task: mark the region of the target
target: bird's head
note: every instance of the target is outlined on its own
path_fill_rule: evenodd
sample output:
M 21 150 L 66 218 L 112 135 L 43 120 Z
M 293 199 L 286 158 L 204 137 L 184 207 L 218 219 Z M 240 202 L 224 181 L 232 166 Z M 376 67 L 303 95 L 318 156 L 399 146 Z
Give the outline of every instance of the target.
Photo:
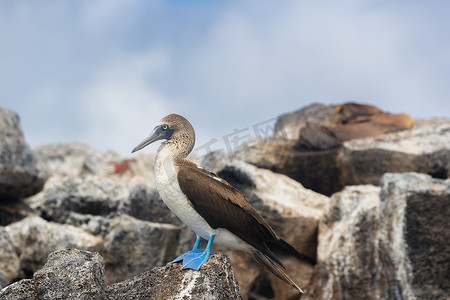
M 195 133 L 193 128 L 189 121 L 185 118 L 179 115 L 175 114 L 170 114 L 161 119 L 156 126 L 152 131 L 148 137 L 143 140 L 140 144 L 133 148 L 132 153 L 140 150 L 152 143 L 159 140 L 165 140 L 171 144 L 176 145 L 177 150 L 180 152 L 181 156 L 186 156 L 192 151 L 195 141 Z

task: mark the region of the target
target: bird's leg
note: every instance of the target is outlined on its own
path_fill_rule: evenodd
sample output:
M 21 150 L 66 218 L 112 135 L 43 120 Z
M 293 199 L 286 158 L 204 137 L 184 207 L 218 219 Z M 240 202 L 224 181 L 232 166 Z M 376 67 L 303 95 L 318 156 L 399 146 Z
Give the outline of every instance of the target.
M 199 246 L 201 241 L 201 237 L 197 235 L 197 237 L 196 241 L 192 250 L 185 253 L 181 255 L 172 261 L 172 263 L 180 261 L 182 261 L 188 254 L 193 253 L 203 253 L 201 252 L 203 251 L 199 250 Z
M 202 265 L 208 260 L 215 235 L 212 235 L 209 240 L 207 245 L 204 251 L 191 251 L 187 254 L 183 260 L 183 269 L 189 268 L 192 269 L 199 270 Z
M 195 251 L 195 250 L 199 250 L 200 243 L 201 241 L 201 237 L 197 236 L 197 237 L 196 241 L 192 250 Z

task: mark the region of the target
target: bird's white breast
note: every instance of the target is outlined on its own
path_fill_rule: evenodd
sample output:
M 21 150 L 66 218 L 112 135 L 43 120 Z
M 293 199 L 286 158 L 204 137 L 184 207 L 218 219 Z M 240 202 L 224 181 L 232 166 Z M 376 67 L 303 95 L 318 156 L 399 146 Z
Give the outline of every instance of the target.
M 222 228 L 215 229 L 211 228 L 204 218 L 199 214 L 195 210 L 190 204 L 186 196 L 182 191 L 178 183 L 177 176 L 177 170 L 170 153 L 169 149 L 163 145 L 159 150 L 155 162 L 155 177 L 156 187 L 162 199 L 169 209 L 173 212 L 188 226 L 199 236 L 207 241 L 212 235 L 216 236 L 214 240 L 215 244 L 223 245 L 229 248 L 250 252 L 251 247 L 229 231 Z
M 214 232 L 214 231 L 203 218 L 195 210 L 189 203 L 187 198 L 179 186 L 176 174 L 176 167 L 167 148 L 162 147 L 158 152 L 155 162 L 155 180 L 157 189 L 162 199 L 169 209 L 173 212 L 188 226 L 198 235 L 207 240 Z

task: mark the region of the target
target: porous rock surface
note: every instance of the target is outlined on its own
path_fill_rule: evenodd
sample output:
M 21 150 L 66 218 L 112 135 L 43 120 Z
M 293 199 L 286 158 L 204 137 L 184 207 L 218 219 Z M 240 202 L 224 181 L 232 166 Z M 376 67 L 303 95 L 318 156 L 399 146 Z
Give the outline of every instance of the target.
M 235 152 L 235 158 L 248 162 L 260 168 L 266 168 L 278 173 L 284 174 L 300 182 L 305 187 L 326 195 L 330 195 L 343 189 L 345 186 L 367 184 L 379 185 L 382 176 L 389 172 L 415 172 L 428 174 L 436 178 L 444 179 L 450 177 L 450 119 L 415 120 L 413 128 L 389 131 L 384 134 L 351 139 L 341 142 L 339 146 L 317 150 L 309 150 L 299 149 L 297 145 L 300 132 L 295 136 L 292 135 L 293 129 L 304 128 L 308 122 L 315 122 L 319 125 L 329 125 L 334 120 L 335 112 L 339 105 L 332 105 L 328 106 L 315 104 L 292 114 L 281 116 L 280 120 L 290 120 L 279 123 L 274 137 L 266 139 L 262 142 L 248 144 Z M 316 116 L 306 114 L 310 111 L 321 111 Z
M 27 144 L 23 135 L 20 125 L 18 115 L 13 111 L 0 107 L 0 201 L 8 199 L 17 199 L 35 194 L 41 190 L 48 176 L 47 170 L 42 161 L 38 158 Z
M 0 299 L 84 299 L 96 300 L 117 299 L 171 299 L 175 300 L 200 299 L 242 299 L 237 281 L 234 276 L 229 260 L 223 254 L 213 254 L 200 271 L 190 270 L 182 270 L 182 264 L 169 264 L 163 267 L 155 268 L 125 281 L 107 286 L 104 271 L 104 261 L 98 253 L 69 248 L 53 252 L 49 255 L 47 263 L 35 273 L 32 279 L 25 279 L 8 286 L 0 291 Z
M 2 286 L 6 286 L 6 283 L 14 281 L 14 279 L 19 278 L 20 270 L 20 259 L 15 250 L 9 235 L 5 228 L 0 226 L 0 272 L 3 274 L 0 274 L 0 282 Z M 7 282 L 3 282 L 4 279 Z
M 103 240 L 99 237 L 93 235 L 80 228 L 71 225 L 49 222 L 37 216 L 31 216 L 19 221 L 11 224 L 5 227 L 15 251 L 20 260 L 20 271 L 22 277 L 28 277 L 45 264 L 48 255 L 55 250 L 70 247 L 74 247 L 94 251 L 100 251 L 103 246 Z
M 328 208 L 319 226 L 318 262 L 312 278 L 312 286 L 304 299 L 447 299 L 450 288 L 448 279 L 450 264 L 448 257 L 450 246 L 450 232 L 442 225 L 450 212 L 450 180 L 433 179 L 430 175 L 411 173 L 393 174 L 389 173 L 382 178 L 381 188 L 369 185 L 347 187 L 341 192 L 333 195 Z

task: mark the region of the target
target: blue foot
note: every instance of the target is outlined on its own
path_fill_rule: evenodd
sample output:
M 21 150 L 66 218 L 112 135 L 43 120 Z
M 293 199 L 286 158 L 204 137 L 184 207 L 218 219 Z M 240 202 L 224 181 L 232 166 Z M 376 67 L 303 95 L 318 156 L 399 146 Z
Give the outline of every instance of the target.
M 171 262 L 173 263 L 177 262 L 182 261 L 187 257 L 191 255 L 197 255 L 203 253 L 203 251 L 199 250 L 193 250 L 189 251 L 179 256 Z
M 190 253 L 184 258 L 183 263 L 183 269 L 192 269 L 199 270 L 202 265 L 208 260 L 210 253 L 211 252 L 206 249 L 204 251 L 200 251 L 200 253 Z
M 206 247 L 203 251 L 199 250 L 199 246 L 201 238 L 197 236 L 197 239 L 193 249 L 176 258 L 173 262 L 183 261 L 183 269 L 192 269 L 199 270 L 202 265 L 208 260 L 210 254 L 213 241 L 215 236 L 213 234 L 210 238 Z
M 198 253 L 202 253 L 204 251 L 199 250 L 199 246 L 201 241 L 201 239 L 198 235 L 194 246 L 192 250 L 185 253 L 179 256 L 171 262 L 173 263 L 177 262 L 182 261 L 186 258 L 185 257 L 191 254 L 196 255 L 198 255 Z
M 212 235 L 209 240 L 207 245 L 204 251 L 195 250 L 195 252 L 194 253 L 194 249 L 188 253 L 187 254 L 183 260 L 183 269 L 192 269 L 199 270 L 202 265 L 208 260 L 211 250 L 212 245 L 215 235 Z

